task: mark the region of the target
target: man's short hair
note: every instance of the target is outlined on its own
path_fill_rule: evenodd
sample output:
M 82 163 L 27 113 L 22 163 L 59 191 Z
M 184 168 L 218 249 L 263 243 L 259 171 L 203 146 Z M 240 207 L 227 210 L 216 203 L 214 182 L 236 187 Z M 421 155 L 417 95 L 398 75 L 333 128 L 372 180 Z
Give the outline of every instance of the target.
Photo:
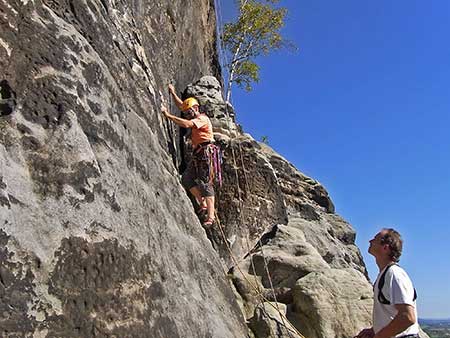
M 403 243 L 400 233 L 395 230 L 391 228 L 387 229 L 383 229 L 385 233 L 384 234 L 381 238 L 381 244 L 388 244 L 391 251 L 390 254 L 391 259 L 396 262 L 399 262 L 401 254 L 402 254 L 402 247 Z

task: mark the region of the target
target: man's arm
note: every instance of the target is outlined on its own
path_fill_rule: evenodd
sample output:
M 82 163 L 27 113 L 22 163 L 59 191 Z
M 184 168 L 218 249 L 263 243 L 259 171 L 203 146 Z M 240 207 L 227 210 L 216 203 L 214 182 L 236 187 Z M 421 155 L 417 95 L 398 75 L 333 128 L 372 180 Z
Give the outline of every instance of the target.
M 190 128 L 194 127 L 194 123 L 192 121 L 178 117 L 169 113 L 166 107 L 162 105 L 161 108 L 161 110 L 164 116 L 178 125 L 184 128 Z
M 412 305 L 404 304 L 396 304 L 395 307 L 398 311 L 397 314 L 391 322 L 377 333 L 373 338 L 391 338 L 405 330 L 416 322 L 416 318 L 414 308 Z
M 171 84 L 169 84 L 169 91 L 173 97 L 178 108 L 181 110 L 182 108 L 183 101 L 179 98 L 175 91 L 175 87 Z

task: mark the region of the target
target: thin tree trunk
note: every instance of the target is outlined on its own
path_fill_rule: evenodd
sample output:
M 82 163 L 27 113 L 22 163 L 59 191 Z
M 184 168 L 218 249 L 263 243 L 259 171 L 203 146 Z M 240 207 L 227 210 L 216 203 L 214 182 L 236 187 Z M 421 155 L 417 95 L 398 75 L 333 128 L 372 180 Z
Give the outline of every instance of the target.
M 233 56 L 232 60 L 230 64 L 231 68 L 230 69 L 229 80 L 227 85 L 226 96 L 226 102 L 230 102 L 231 95 L 233 82 L 234 80 L 234 74 L 236 69 L 236 65 L 235 62 L 237 59 L 243 44 L 241 41 Z M 247 4 L 248 0 L 241 0 L 239 1 L 240 5 L 240 10 L 241 12 L 241 8 Z
M 229 102 L 231 95 L 232 86 L 234 78 L 234 74 L 236 69 L 235 59 L 236 60 L 242 46 L 242 42 L 241 42 L 235 52 L 233 56 L 232 60 L 230 64 L 231 68 L 230 69 L 229 79 L 227 87 L 226 96 L 226 102 Z

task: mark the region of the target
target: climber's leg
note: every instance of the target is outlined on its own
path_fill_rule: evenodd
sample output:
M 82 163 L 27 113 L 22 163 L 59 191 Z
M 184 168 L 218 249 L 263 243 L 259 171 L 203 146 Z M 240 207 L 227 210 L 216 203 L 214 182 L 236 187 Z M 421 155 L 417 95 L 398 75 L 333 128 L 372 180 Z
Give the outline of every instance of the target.
M 215 197 L 213 196 L 207 196 L 206 198 L 205 196 L 207 207 L 207 211 L 208 219 L 214 220 L 215 218 Z

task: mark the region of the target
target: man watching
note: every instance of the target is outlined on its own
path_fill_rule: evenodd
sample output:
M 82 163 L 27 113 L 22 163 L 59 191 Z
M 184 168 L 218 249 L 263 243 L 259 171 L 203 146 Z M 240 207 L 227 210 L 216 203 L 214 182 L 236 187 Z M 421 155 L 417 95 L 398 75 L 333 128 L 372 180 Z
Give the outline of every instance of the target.
M 371 255 L 375 257 L 376 263 L 379 268 L 379 273 L 374 286 L 373 327 L 364 329 L 355 337 L 358 338 L 389 338 L 393 337 L 402 338 L 419 338 L 419 328 L 417 320 L 416 300 L 416 293 L 412 283 L 406 272 L 396 264 L 398 262 L 402 252 L 402 240 L 400 235 L 395 229 L 382 229 L 373 239 L 369 241 L 370 245 L 368 251 Z

